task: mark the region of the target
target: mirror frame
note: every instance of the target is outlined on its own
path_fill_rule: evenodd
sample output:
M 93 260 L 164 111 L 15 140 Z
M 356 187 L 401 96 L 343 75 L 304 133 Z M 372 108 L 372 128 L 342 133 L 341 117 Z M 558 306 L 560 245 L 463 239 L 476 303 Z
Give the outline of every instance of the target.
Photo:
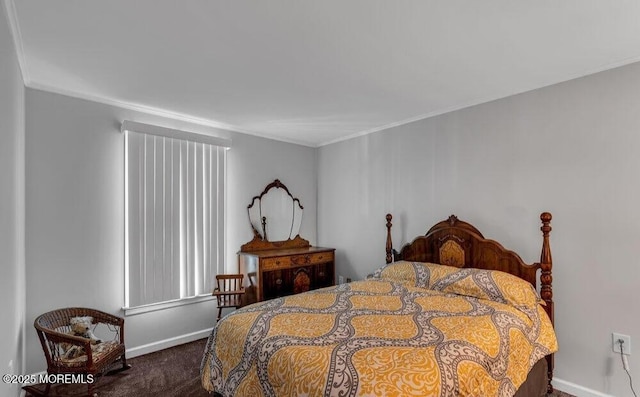
M 308 241 L 299 236 L 299 229 L 296 236 L 292 239 L 280 241 L 270 241 L 264 238 L 260 232 L 255 227 L 251 219 L 251 209 L 256 203 L 261 201 L 263 196 L 267 194 L 272 188 L 283 189 L 291 198 L 295 207 L 296 203 L 302 211 L 304 208 L 299 199 L 293 196 L 288 189 L 279 179 L 276 179 L 266 186 L 260 195 L 253 197 L 250 203 L 247 207 L 247 214 L 254 236 L 252 240 L 241 247 L 241 251 L 254 251 L 270 249 L 301 248 L 310 246 L 309 241 Z M 265 229 L 265 217 L 262 217 L 262 222 L 263 234 Z M 292 222 L 296 221 L 292 218 Z

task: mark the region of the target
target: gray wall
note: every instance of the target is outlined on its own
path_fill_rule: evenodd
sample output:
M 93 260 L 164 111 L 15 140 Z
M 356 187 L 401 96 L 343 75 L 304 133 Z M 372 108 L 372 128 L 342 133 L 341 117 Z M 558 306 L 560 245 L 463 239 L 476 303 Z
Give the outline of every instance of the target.
M 55 308 L 71 306 L 89 306 L 119 315 L 124 302 L 124 156 L 124 136 L 120 132 L 120 123 L 126 119 L 232 138 L 233 143 L 228 158 L 228 174 L 227 263 L 231 272 L 237 267 L 236 250 L 253 236 L 245 210 L 251 198 L 262 190 L 267 183 L 279 177 L 301 200 L 306 209 L 302 231 L 304 236 L 316 241 L 316 166 L 315 149 L 160 118 L 116 107 L 31 89 L 26 89 L 26 287 L 29 292 L 26 299 L 26 324 L 31 324 L 37 315 Z M 213 301 L 126 317 L 126 342 L 129 349 L 200 331 L 212 327 L 215 321 L 215 302 Z M 31 373 L 45 369 L 45 362 L 35 333 L 31 326 L 27 333 L 26 372 Z
M 339 274 L 360 278 L 384 263 L 385 213 L 394 214 L 393 238 L 396 248 L 425 231 L 431 225 L 453 213 L 477 226 L 485 235 L 520 253 L 526 262 L 538 261 L 540 253 L 539 213 L 543 211 L 553 212 L 551 243 L 554 259 L 554 296 L 556 303 L 556 326 L 560 347 L 556 362 L 556 377 L 564 381 L 613 395 L 630 395 L 628 380 L 616 355 L 611 352 L 611 332 L 616 331 L 640 340 L 637 292 L 640 288 L 640 266 L 638 259 L 640 235 L 640 63 L 620 68 L 320 148 L 318 156 L 318 238 L 321 245 L 337 247 Z M 634 379 L 640 379 L 640 368 L 630 357 Z
M 24 374 L 23 360 L 24 336 L 24 255 L 25 246 L 24 237 L 24 213 L 25 209 L 24 196 L 24 139 L 25 134 L 24 119 L 24 86 L 6 17 L 4 7 L 0 6 L 0 274 L 0 320 L 0 374 Z M 0 387 L 0 396 L 17 396 L 20 390 L 18 385 L 12 385 L 1 382 Z

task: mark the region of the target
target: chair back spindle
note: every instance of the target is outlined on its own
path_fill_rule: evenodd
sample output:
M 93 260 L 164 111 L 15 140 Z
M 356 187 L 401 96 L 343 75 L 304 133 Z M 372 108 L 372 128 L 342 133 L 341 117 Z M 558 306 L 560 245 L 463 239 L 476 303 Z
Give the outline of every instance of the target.
M 244 274 L 221 274 L 216 276 L 216 287 L 213 292 L 213 294 L 217 299 L 218 313 L 217 320 L 220 320 L 222 313 L 222 309 L 227 308 L 240 308 L 243 304 L 243 297 L 245 292 L 243 284 L 244 278 Z

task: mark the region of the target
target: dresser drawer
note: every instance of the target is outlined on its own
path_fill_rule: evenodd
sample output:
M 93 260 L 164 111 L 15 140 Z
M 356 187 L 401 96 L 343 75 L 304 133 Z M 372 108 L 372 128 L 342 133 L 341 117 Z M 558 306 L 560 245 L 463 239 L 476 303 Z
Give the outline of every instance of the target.
M 324 252 L 320 253 L 310 254 L 310 264 L 318 264 L 332 262 L 334 259 L 334 253 L 332 252 Z
M 287 268 L 291 266 L 291 257 L 278 257 L 276 258 L 266 258 L 261 261 L 261 266 L 264 271 L 268 271 Z
M 334 260 L 333 252 L 323 252 L 319 253 L 295 255 L 272 258 L 264 258 L 261 265 L 263 270 L 267 271 L 299 266 L 319 264 L 331 262 Z
M 299 255 L 293 255 L 287 258 L 282 259 L 290 259 L 290 266 L 295 266 L 312 265 L 330 262 L 334 261 L 333 260 L 333 252 L 324 252 L 322 253 L 318 253 Z

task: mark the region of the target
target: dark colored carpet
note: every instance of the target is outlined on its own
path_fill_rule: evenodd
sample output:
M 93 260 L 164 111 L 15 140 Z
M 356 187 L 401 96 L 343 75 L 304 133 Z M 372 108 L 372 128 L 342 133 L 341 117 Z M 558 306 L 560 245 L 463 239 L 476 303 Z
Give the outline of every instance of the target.
M 153 396 L 182 397 L 212 397 L 201 386 L 199 373 L 200 365 L 203 355 L 206 339 L 200 340 L 127 360 L 127 363 L 133 366 L 128 370 L 103 376 L 98 380 L 95 390 L 99 397 L 149 397 Z M 84 396 L 88 393 L 86 385 L 57 385 L 52 387 L 49 396 Z M 44 385 L 37 385 L 37 390 L 44 390 Z M 26 395 L 38 395 L 38 392 Z
M 213 397 L 201 387 L 199 372 L 200 365 L 203 355 L 206 339 L 201 340 L 127 360 L 133 366 L 129 370 L 107 375 L 99 379 L 95 389 L 99 397 L 149 397 L 153 396 L 172 397 Z M 50 396 L 85 396 L 87 392 L 86 385 L 59 385 L 51 388 Z M 557 391 L 551 396 L 556 397 L 574 397 L 566 393 Z M 44 390 L 44 385 L 38 385 L 36 390 Z

